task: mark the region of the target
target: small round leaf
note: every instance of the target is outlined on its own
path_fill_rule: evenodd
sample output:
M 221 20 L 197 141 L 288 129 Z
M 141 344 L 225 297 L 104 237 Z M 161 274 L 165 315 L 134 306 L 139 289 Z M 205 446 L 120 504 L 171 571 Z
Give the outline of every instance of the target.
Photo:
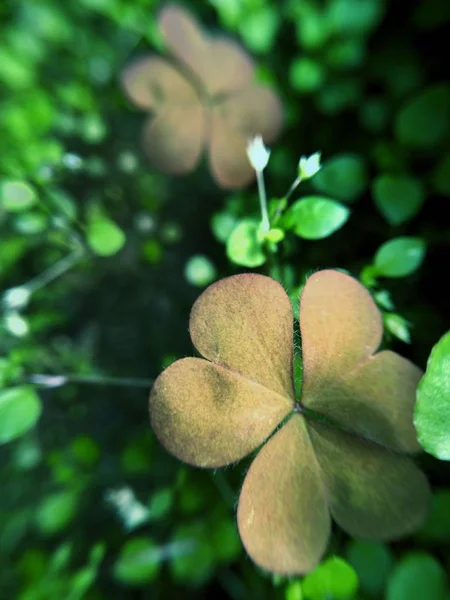
M 295 202 L 288 210 L 285 215 L 284 222 L 285 227 L 292 230 L 297 235 L 302 238 L 311 240 L 322 239 L 329 236 L 343 226 L 349 218 L 350 212 L 348 208 L 333 200 L 319 196 L 309 196 Z
M 398 114 L 395 125 L 395 132 L 398 139 L 406 145 L 418 148 L 432 149 L 437 144 L 443 140 L 450 130 L 450 86 L 446 84 L 437 84 L 423 91 L 404 106 Z
M 266 261 L 266 257 L 262 249 L 262 245 L 258 238 L 259 225 L 258 221 L 251 219 L 245 219 L 238 224 L 233 231 L 227 241 L 227 256 L 233 263 L 251 268 L 263 265 Z
M 32 387 L 28 386 L 19 386 L 5 390 L 0 393 L 0 444 L 9 442 L 19 437 L 35 425 L 39 418 L 42 410 L 41 403 L 39 398 Z
M 103 217 L 96 217 L 88 223 L 87 234 L 87 240 L 90 247 L 94 253 L 100 256 L 110 256 L 116 254 L 122 248 L 125 243 L 126 239 L 124 232 L 112 221 Z
M 351 202 L 357 199 L 364 191 L 368 183 L 367 169 L 362 158 L 354 154 L 342 154 L 336 156 L 325 162 L 321 169 L 312 180 L 314 186 L 317 190 L 343 201 Z
M 424 201 L 424 190 L 420 180 L 407 176 L 386 175 L 379 176 L 375 180 L 372 188 L 375 204 L 380 212 L 391 225 L 398 225 L 414 217 L 420 210 Z
M 380 597 L 385 587 L 385 583 L 394 564 L 394 558 L 388 546 L 385 544 L 378 542 L 358 540 L 352 540 L 347 548 L 346 557 L 355 570 L 359 579 L 361 590 L 371 597 Z
M 408 237 L 400 237 L 388 241 L 379 248 L 374 259 L 374 266 L 379 276 L 396 278 L 397 277 L 404 277 L 410 275 L 420 267 L 424 259 L 426 248 L 424 241 L 420 238 Z
M 332 557 L 319 565 L 316 569 L 306 576 L 302 584 L 303 593 L 305 600 L 327 600 L 332 597 L 335 600 L 349 600 L 353 598 L 358 588 L 358 578 L 354 568 L 344 560 L 338 557 Z
M 405 556 L 401 562 L 397 564 L 389 580 L 387 588 L 386 600 L 425 600 L 423 599 L 443 600 L 447 597 L 446 592 L 446 579 L 444 570 L 438 561 L 432 556 L 424 552 L 415 552 Z
M 37 202 L 37 196 L 35 190 L 27 183 L 19 181 L 6 181 L 1 184 L 0 189 L 0 203 L 4 209 L 10 212 L 19 212 L 28 209 Z
M 160 551 L 153 541 L 147 538 L 138 537 L 127 541 L 121 550 L 119 557 L 114 566 L 114 576 L 120 581 L 129 585 L 141 585 L 153 581 L 157 575 L 160 568 L 162 557 Z

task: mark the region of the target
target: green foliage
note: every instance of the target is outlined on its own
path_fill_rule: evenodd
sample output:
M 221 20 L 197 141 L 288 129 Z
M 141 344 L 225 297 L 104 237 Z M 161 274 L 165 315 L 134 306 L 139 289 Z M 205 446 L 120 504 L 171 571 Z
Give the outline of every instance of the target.
M 419 538 L 428 542 L 444 544 L 448 541 L 450 534 L 450 488 L 444 488 L 437 491 L 433 498 L 431 509 L 427 520 L 424 525 L 418 533 Z
M 380 212 L 391 225 L 398 225 L 414 217 L 420 210 L 424 201 L 425 196 L 423 187 L 420 180 L 406 176 L 381 175 L 373 181 L 373 194 L 375 203 Z
M 359 581 L 361 591 L 365 593 L 372 598 L 376 598 L 382 595 L 386 582 L 394 564 L 394 556 L 387 545 L 377 542 L 373 542 L 353 540 L 347 547 L 346 556 L 348 561 L 356 571 Z
M 404 105 L 396 117 L 395 132 L 400 142 L 411 147 L 421 149 L 430 149 L 443 141 L 450 132 L 450 86 L 446 84 L 437 84 L 425 90 Z
M 185 276 L 189 283 L 196 286 L 202 287 L 212 283 L 216 276 L 216 272 L 214 266 L 208 258 L 204 256 L 198 255 L 190 258 L 186 264 L 185 269 Z
M 147 584 L 156 578 L 161 565 L 162 553 L 151 539 L 143 537 L 136 537 L 127 541 L 121 550 L 117 560 L 114 566 L 114 575 L 120 581 L 129 585 L 138 585 Z
M 0 391 L 0 445 L 9 442 L 21 436 L 36 425 L 42 411 L 41 403 L 33 388 L 29 386 L 19 386 Z
M 314 240 L 326 238 L 343 226 L 349 218 L 350 212 L 348 208 L 328 198 L 319 196 L 308 196 L 296 201 L 285 213 L 284 222 L 284 226 L 288 229 L 292 230 L 296 235 L 305 239 Z
M 337 600 L 351 600 L 355 595 L 358 589 L 359 584 L 357 575 L 354 569 L 344 560 L 338 557 L 332 557 L 325 561 L 309 574 L 305 578 L 302 583 L 303 597 L 307 600 L 326 600 L 331 597 Z
M 334 157 L 326 161 L 322 168 L 313 180 L 314 187 L 319 191 L 347 202 L 353 202 L 363 193 L 368 183 L 368 178 L 365 164 L 360 156 L 348 154 L 343 154 Z
M 5 181 L 0 184 L 0 202 L 4 209 L 11 212 L 20 212 L 30 208 L 37 200 L 36 192 L 30 186 L 23 182 L 17 181 Z
M 73 491 L 67 490 L 54 493 L 43 499 L 36 512 L 36 523 L 40 531 L 46 535 L 52 535 L 58 533 L 66 527 L 75 516 L 78 504 L 78 494 Z
M 319 377 L 311 377 L 299 350 L 308 333 L 299 334 L 299 298 L 308 276 L 329 268 L 360 276 L 381 312 L 376 321 L 383 349 L 404 351 L 412 362 L 368 361 L 381 371 L 376 385 L 356 377 L 331 394 L 329 384 L 312 394 L 320 412 L 350 429 L 363 418 L 364 431 L 392 442 L 393 430 L 374 412 L 383 376 L 390 391 L 407 364 L 413 379 L 390 397 L 384 411 L 406 402 L 402 415 L 412 415 L 415 383 L 431 349 L 439 339 L 417 393 L 416 429 L 402 430 L 411 445 L 418 435 L 427 452 L 416 459 L 434 483 L 431 510 L 425 523 L 396 543 L 360 541 L 351 524 L 373 526 L 372 537 L 405 518 L 419 494 L 392 456 L 376 466 L 377 483 L 367 482 L 369 459 L 339 441 L 340 452 L 327 451 L 326 435 L 313 438 L 322 456 L 321 477 L 341 484 L 346 494 L 328 497 L 343 510 L 331 510 L 342 520 L 325 541 L 327 512 L 302 478 L 314 468 L 314 458 L 285 424 L 275 469 L 264 459 L 252 482 L 262 484 L 261 492 L 247 494 L 247 512 L 240 513 L 240 528 L 252 520 L 262 540 L 261 510 L 277 523 L 288 523 L 286 535 L 328 557 L 338 553 L 353 567 L 361 583 L 353 599 L 431 598 L 449 597 L 448 581 L 442 583 L 442 570 L 448 570 L 450 529 L 447 463 L 442 462 L 449 434 L 446 411 L 445 333 L 448 321 L 445 281 L 450 230 L 446 210 L 450 189 L 450 99 L 446 53 L 450 12 L 447 0 L 422 0 L 402 8 L 392 0 L 219 0 L 178 2 L 198 22 L 198 31 L 169 40 L 160 23 L 161 10 L 169 3 L 157 0 L 84 0 L 73 2 L 19 0 L 0 3 L 0 474 L 2 482 L 0 501 L 0 598 L 10 600 L 97 600 L 135 597 L 265 599 L 301 600 L 306 579 L 267 575 L 247 558 L 235 521 L 236 499 L 252 462 L 215 472 L 182 466 L 161 447 L 148 425 L 148 391 L 160 370 L 193 353 L 188 334 L 189 309 L 204 287 L 218 279 L 250 270 L 272 277 L 286 290 L 294 313 L 294 382 L 297 398 Z M 265 330 L 269 316 L 249 329 L 250 350 L 242 343 L 243 311 L 249 293 L 236 306 L 223 330 L 239 339 L 234 347 L 257 360 L 277 348 L 264 373 L 275 373 L 283 343 L 270 344 Z M 256 184 L 245 150 L 249 138 L 260 133 L 272 154 L 264 172 L 270 224 L 262 222 Z M 165 75 L 135 80 L 138 97 L 149 92 L 163 110 L 137 106 L 127 93 L 123 75 L 148 56 L 164 60 Z M 326 559 L 314 562 L 315 593 L 323 583 L 333 585 L 332 598 L 348 578 L 348 569 Z M 339 318 L 347 323 L 334 356 L 348 357 L 349 324 L 346 306 L 358 317 L 354 323 L 367 323 L 349 299 L 339 305 L 336 287 L 323 293 L 339 306 Z M 187 375 L 177 390 L 197 412 L 204 396 L 191 392 Z M 260 545 L 271 556 L 282 557 L 281 524 L 276 535 Z M 341 408 L 350 388 L 366 398 L 364 406 Z M 310 329 L 329 341 L 332 328 L 317 321 Z M 373 508 L 372 518 L 355 519 L 356 503 Z M 231 39 L 234 56 L 216 54 L 223 39 Z M 213 359 L 224 355 L 227 337 L 210 349 Z M 221 430 L 241 431 L 228 411 Z M 326 200 L 327 210 L 313 206 L 307 211 L 310 196 Z M 282 489 L 280 505 L 264 490 Z M 182 83 L 171 78 L 169 64 L 182 73 Z M 258 428 L 249 426 L 241 436 L 248 441 Z M 409 501 L 398 516 L 394 509 L 401 498 Z M 265 405 L 260 387 L 254 414 Z M 261 316 L 270 302 L 265 299 L 254 312 Z M 286 480 L 300 482 L 295 497 Z M 282 311 L 288 301 L 274 304 L 272 312 Z M 382 486 L 391 472 L 396 485 Z M 291 462 L 286 439 L 297 457 Z M 384 513 L 374 502 L 384 497 Z M 266 408 L 276 410 L 278 395 Z
M 442 567 L 434 557 L 424 552 L 415 552 L 407 555 L 396 565 L 389 579 L 387 590 L 387 600 L 417 600 L 425 598 L 433 598 L 433 600 L 443 600 L 447 597 L 446 578 L 445 573 Z
M 404 237 L 393 239 L 387 242 L 380 247 L 374 257 L 374 266 L 375 272 L 378 276 L 395 278 L 408 276 L 418 269 L 424 260 L 426 249 L 424 241 L 421 238 Z
M 266 257 L 263 251 L 262 242 L 260 234 L 260 224 L 257 220 L 251 219 L 245 219 L 240 222 L 233 230 L 227 241 L 226 249 L 228 258 L 235 264 L 252 268 L 263 265 L 266 261 Z
M 87 240 L 90 247 L 96 255 L 104 257 L 113 255 L 121 250 L 125 243 L 126 237 L 123 231 L 111 220 L 100 216 L 94 216 L 88 224 L 87 231 Z
M 419 386 L 417 393 L 417 402 L 415 412 L 415 423 L 420 443 L 425 450 L 442 460 L 450 460 L 450 437 L 449 433 L 450 421 L 450 333 L 448 331 L 434 347 L 429 358 L 426 372 Z

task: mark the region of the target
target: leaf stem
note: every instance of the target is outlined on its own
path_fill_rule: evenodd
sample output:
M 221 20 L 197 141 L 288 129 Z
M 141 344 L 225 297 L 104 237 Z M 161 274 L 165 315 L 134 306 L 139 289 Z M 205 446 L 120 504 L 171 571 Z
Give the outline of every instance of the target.
M 300 183 L 301 183 L 302 179 L 299 175 L 294 181 L 290 187 L 288 191 L 285 196 L 285 199 L 288 200 L 291 196 Z
M 79 375 L 75 374 L 69 375 L 34 374 L 27 377 L 28 383 L 44 387 L 51 388 L 61 387 L 68 384 L 84 384 L 93 385 L 116 386 L 126 386 L 133 387 L 148 388 L 152 385 L 154 380 L 129 377 L 121 378 L 99 375 Z
M 263 171 L 257 169 L 256 174 L 258 188 L 258 192 L 262 219 L 261 220 L 262 233 L 268 233 L 270 229 L 270 221 L 269 217 L 266 192 Z
M 69 270 L 80 261 L 84 253 L 83 248 L 77 248 L 73 252 L 59 260 L 41 273 L 27 282 L 27 283 L 22 286 L 26 288 L 32 293 L 44 287 L 62 275 Z

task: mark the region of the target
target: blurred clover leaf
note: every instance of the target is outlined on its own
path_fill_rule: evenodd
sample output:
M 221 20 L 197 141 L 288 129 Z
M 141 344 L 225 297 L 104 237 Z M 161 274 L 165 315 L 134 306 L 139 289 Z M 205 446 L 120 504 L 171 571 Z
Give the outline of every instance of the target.
M 7 443 L 21 436 L 34 426 L 37 422 L 41 414 L 42 408 L 40 400 L 32 386 L 19 386 L 0 391 L 0 444 Z
M 422 239 L 413 237 L 398 237 L 390 240 L 383 244 L 375 254 L 374 263 L 375 274 L 379 276 L 392 278 L 403 277 L 410 275 L 420 267 L 424 259 L 426 250 L 425 242 Z
M 450 330 L 440 340 L 432 350 L 427 366 L 426 372 L 419 385 L 417 392 L 417 401 L 414 421 L 420 443 L 427 452 L 442 460 L 450 460 Z
M 343 201 L 352 202 L 356 200 L 364 191 L 368 183 L 368 178 L 366 166 L 362 158 L 354 154 L 342 154 L 334 157 L 325 162 L 320 170 L 312 181 L 315 189 Z
M 327 269 L 309 277 L 302 291 L 299 316 L 303 359 L 303 379 L 300 401 L 295 398 L 293 371 L 293 317 L 290 299 L 276 280 L 258 274 L 241 274 L 224 279 L 208 287 L 193 305 L 190 318 L 190 337 L 202 358 L 185 358 L 172 363 L 155 381 L 150 398 L 151 426 L 166 450 L 190 465 L 213 468 L 230 464 L 261 448 L 246 475 L 240 496 L 237 516 L 240 535 L 248 554 L 262 568 L 280 574 L 302 574 L 316 567 L 325 551 L 330 533 L 330 514 L 350 536 L 381 541 L 398 538 L 417 528 L 426 517 L 430 496 L 426 478 L 406 454 L 420 450 L 413 424 L 414 393 L 422 372 L 409 361 L 390 351 L 377 352 L 383 333 L 382 318 L 368 291 L 351 276 Z
M 422 600 L 425 598 L 436 600 L 444 600 L 448 597 L 446 590 L 446 576 L 444 570 L 436 558 L 425 552 L 412 552 L 402 558 L 393 571 L 388 583 L 386 600 Z
M 377 207 L 386 220 L 392 225 L 398 225 L 414 217 L 420 210 L 423 204 L 425 196 L 423 186 L 419 179 L 404 175 L 395 175 L 383 174 L 375 179 L 372 190 L 375 203 Z
M 322 239 L 329 236 L 343 226 L 349 218 L 350 212 L 347 207 L 331 199 L 319 196 L 308 196 L 297 201 L 286 211 L 283 222 L 286 229 L 290 229 L 297 235 L 305 239 L 312 240 Z
M 302 583 L 302 589 L 305 600 L 327 600 L 332 597 L 335 600 L 351 600 L 357 592 L 359 586 L 357 574 L 351 565 L 341 558 L 337 557 L 331 557 L 318 566 L 314 571 L 307 575 Z
M 450 85 L 446 83 L 438 83 L 424 90 L 402 107 L 396 119 L 395 126 L 396 137 L 404 144 L 419 149 L 432 149 L 449 135 L 450 129 Z
M 213 37 L 203 32 L 194 17 L 179 5 L 170 3 L 163 8 L 159 16 L 159 27 L 169 50 L 180 64 L 180 69 L 164 58 L 151 56 L 137 60 L 125 70 L 122 80 L 125 91 L 132 102 L 141 109 L 149 110 L 153 113 L 143 132 L 144 146 L 148 159 L 153 166 L 165 173 L 182 174 L 189 172 L 198 164 L 203 150 L 208 147 L 211 173 L 219 185 L 228 188 L 242 188 L 254 178 L 254 172 L 247 158 L 246 149 L 248 139 L 258 134 L 270 143 L 280 134 L 283 117 L 283 109 L 278 96 L 267 87 L 253 84 L 255 68 L 251 59 L 238 44 L 222 36 Z

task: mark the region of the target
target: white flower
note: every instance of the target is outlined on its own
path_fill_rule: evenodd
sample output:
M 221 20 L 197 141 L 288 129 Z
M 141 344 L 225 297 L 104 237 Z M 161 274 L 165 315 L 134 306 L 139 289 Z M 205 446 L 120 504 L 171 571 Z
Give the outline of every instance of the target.
M 317 152 L 308 157 L 304 156 L 303 155 L 300 159 L 298 166 L 298 175 L 301 180 L 305 180 L 312 177 L 320 170 L 321 166 L 320 162 L 321 160 L 321 152 Z
M 247 148 L 247 155 L 251 164 L 253 168 L 256 172 L 262 172 L 267 165 L 269 160 L 270 155 L 270 151 L 265 146 L 261 135 L 258 135 L 248 141 Z
M 8 309 L 20 309 L 24 308 L 28 304 L 31 294 L 30 290 L 24 286 L 19 286 L 8 289 L 3 295 L 3 301 L 5 305 Z

